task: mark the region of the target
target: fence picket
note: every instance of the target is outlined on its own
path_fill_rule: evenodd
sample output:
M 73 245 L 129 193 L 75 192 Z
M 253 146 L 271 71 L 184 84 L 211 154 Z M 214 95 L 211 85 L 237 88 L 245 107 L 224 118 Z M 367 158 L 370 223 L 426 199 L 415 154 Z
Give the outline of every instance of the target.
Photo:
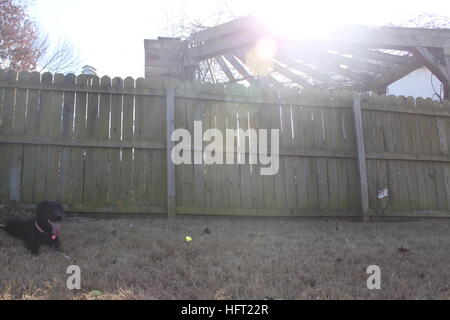
M 122 158 L 120 172 L 121 198 L 121 203 L 126 206 L 131 206 L 133 202 L 133 148 L 124 148 L 122 151 Z M 133 117 L 134 113 L 134 101 L 135 97 L 132 95 L 123 95 L 122 132 L 122 137 L 123 141 L 129 141 L 133 140 L 133 127 L 134 121 Z M 124 81 L 124 89 L 134 89 L 134 79 L 128 76 Z
M 95 164 L 97 160 L 96 157 L 97 150 L 94 148 L 86 148 L 85 168 L 84 177 L 84 204 L 88 206 L 97 207 L 95 206 L 101 207 L 102 203 L 98 201 L 96 197 L 99 187 L 96 181 L 96 168 Z M 93 92 L 88 94 L 87 110 L 86 137 L 89 139 L 97 139 L 96 128 L 100 125 L 98 116 L 99 104 L 99 93 Z M 96 75 L 88 78 L 88 86 L 93 89 L 99 89 L 100 80 Z

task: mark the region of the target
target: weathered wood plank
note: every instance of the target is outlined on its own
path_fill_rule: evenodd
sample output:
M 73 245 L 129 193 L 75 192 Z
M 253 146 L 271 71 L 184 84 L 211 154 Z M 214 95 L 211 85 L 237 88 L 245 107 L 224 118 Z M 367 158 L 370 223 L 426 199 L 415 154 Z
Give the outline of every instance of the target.
M 184 215 L 217 215 L 240 216 L 250 216 L 273 217 L 348 217 L 352 217 L 354 218 L 358 216 L 358 210 L 329 210 L 325 209 L 321 210 L 313 209 L 315 210 L 297 208 L 291 209 L 273 209 L 255 208 L 249 209 L 217 208 L 182 208 L 177 208 L 177 214 Z
M 41 169 L 35 171 L 34 190 L 34 201 L 37 202 L 42 201 L 46 199 L 47 165 L 47 155 L 49 147 L 47 146 L 38 145 L 36 148 L 36 167 Z M 38 122 L 37 134 L 41 137 L 49 137 L 48 128 L 48 122 L 50 118 L 51 108 L 51 100 L 52 92 L 48 91 L 40 91 Z M 49 73 L 43 73 L 41 81 L 50 85 L 53 81 L 53 76 Z
M 133 160 L 133 185 L 134 195 L 133 199 L 134 204 L 139 206 L 147 204 L 145 192 L 146 172 L 147 161 L 146 156 L 147 150 L 134 149 Z M 144 140 L 143 135 L 143 128 L 147 123 L 144 115 L 145 109 L 148 105 L 148 98 L 144 96 L 136 96 L 135 99 L 135 108 L 134 106 L 135 113 L 134 117 L 135 125 L 134 129 L 133 142 L 141 141 Z M 136 81 L 135 87 L 140 89 L 145 87 L 145 80 L 139 77 Z
M 362 218 L 363 220 L 367 219 L 368 209 L 369 211 L 368 192 L 367 172 L 366 161 L 366 155 L 364 141 L 364 132 L 362 116 L 361 109 L 361 97 L 355 97 L 353 101 L 354 122 L 355 130 L 355 139 L 357 147 L 357 160 L 359 181 L 360 191 L 360 199 L 362 210 Z
M 107 196 L 109 204 L 113 206 L 118 206 L 122 205 L 121 196 L 121 156 L 122 149 L 109 149 L 109 176 L 107 190 Z M 110 108 L 110 131 L 109 138 L 113 141 L 120 141 L 122 134 L 122 105 L 123 99 L 122 95 L 111 95 Z M 122 78 L 116 78 L 112 79 L 112 88 L 122 89 L 124 84 Z
M 265 208 L 263 178 L 260 173 L 261 173 L 261 166 L 258 160 L 257 163 L 250 166 L 251 174 L 252 201 L 252 208 L 258 208 L 262 209 Z M 250 115 L 250 126 L 258 131 L 260 129 L 264 129 L 264 124 L 261 123 L 261 118 L 260 114 L 264 112 L 263 105 L 257 105 L 253 107 L 253 111 Z M 253 95 L 250 91 L 248 95 Z
M 17 154 L 13 150 L 14 146 L 4 145 L 0 145 L 0 177 L 2 181 L 0 188 L 0 199 L 9 200 L 12 198 L 16 198 L 19 196 L 17 188 L 16 178 L 17 176 L 17 160 Z M 0 135 L 13 135 L 13 126 L 14 108 L 16 92 L 15 88 L 4 88 L 3 91 L 2 115 L 0 126 Z M 11 70 L 4 74 L 5 79 L 12 82 L 16 82 L 17 78 L 17 73 Z
M 415 167 L 414 163 L 409 162 L 405 162 L 403 168 L 403 175 L 406 176 L 406 180 L 408 181 L 407 186 L 403 185 L 403 187 L 407 189 L 409 196 L 409 207 L 412 209 L 420 207 L 417 183 L 417 178 L 415 172 Z M 402 131 L 404 152 L 409 154 L 414 153 L 414 133 L 412 129 L 415 119 L 413 115 L 407 114 L 403 114 L 399 117 L 401 118 L 401 122 L 396 125 L 401 125 Z M 404 99 L 399 97 L 397 102 L 401 105 L 404 105 L 411 108 L 414 107 L 409 99 Z
M 274 176 L 268 175 L 266 176 L 262 176 L 263 187 L 264 193 L 264 208 L 269 209 L 276 208 L 275 181 Z M 263 106 L 258 114 L 260 129 L 267 129 L 267 144 L 268 152 L 272 152 L 270 151 L 271 127 L 272 129 L 270 114 L 271 116 L 270 110 L 271 106 Z M 261 175 L 260 170 L 257 174 Z M 262 143 L 259 140 L 258 143 Z
M 167 210 L 168 218 L 174 218 L 176 214 L 176 192 L 175 187 L 176 183 L 175 168 L 173 161 L 172 163 L 171 155 L 173 147 L 173 143 L 171 139 L 171 135 L 175 128 L 174 118 L 175 98 L 174 87 L 170 87 L 166 89 L 166 128 L 166 136 L 167 152 L 166 156 L 167 178 Z
M 407 172 L 407 163 L 402 161 L 395 161 L 394 166 L 395 164 L 396 176 L 398 182 L 399 180 L 399 184 L 397 201 L 393 203 L 393 209 L 406 210 L 410 209 L 410 199 L 409 194 L 408 187 L 400 182 L 408 181 Z M 391 118 L 393 130 L 394 138 L 394 147 L 396 151 L 402 153 L 407 152 L 407 146 L 405 143 L 408 139 L 404 136 L 408 133 L 402 128 L 407 124 L 404 121 L 403 116 L 399 114 L 390 114 Z
M 109 155 L 109 150 L 97 148 L 93 150 L 95 155 L 94 170 L 95 184 L 97 188 L 94 193 L 97 205 L 102 206 L 109 205 L 108 190 L 110 177 L 108 169 Z M 98 123 L 95 129 L 95 138 L 101 140 L 109 140 L 110 133 L 109 129 L 111 102 L 111 94 L 103 93 L 99 96 L 98 119 Z M 105 76 L 100 79 L 100 88 L 111 88 L 111 78 Z
M 24 149 L 23 145 L 10 145 L 10 165 L 9 184 L 10 200 L 15 201 L 21 201 L 22 197 L 22 185 L 23 163 L 23 153 Z M 25 120 L 28 94 L 28 90 L 24 89 L 17 89 L 15 93 L 14 114 L 14 122 L 12 125 L 12 134 L 15 136 L 25 134 Z M 24 83 L 29 82 L 31 74 L 27 72 L 19 72 L 17 83 Z
M 147 205 L 152 206 L 166 206 L 167 202 L 167 155 L 166 151 L 160 149 L 147 151 L 147 156 L 146 168 L 145 189 L 147 201 Z M 167 119 L 167 97 L 152 96 L 147 100 L 148 106 L 144 109 L 145 123 L 145 127 L 143 131 L 144 135 L 144 141 L 151 141 L 156 144 L 164 145 L 164 149 L 167 145 L 167 122 L 160 119 Z M 151 79 L 146 82 L 147 87 L 157 90 L 164 86 L 164 82 L 157 79 L 153 80 Z M 173 82 L 169 85 L 175 88 L 175 84 Z
M 228 185 L 229 203 L 228 207 L 238 208 L 242 208 L 241 197 L 241 187 L 240 166 L 238 163 L 238 150 L 239 144 L 238 137 L 236 137 L 234 145 L 235 154 L 234 159 L 235 157 L 234 164 L 227 165 L 227 171 L 224 171 L 225 175 L 228 175 L 228 179 L 229 181 Z M 238 111 L 241 107 L 241 105 L 231 104 L 227 104 L 225 107 L 226 111 L 227 123 L 227 129 L 234 130 L 238 130 Z M 245 154 L 244 157 L 245 160 Z
M 280 149 L 284 149 L 289 150 L 293 149 L 300 150 L 304 147 L 303 137 L 303 125 L 302 123 L 304 115 L 303 109 L 302 107 L 280 106 L 282 130 L 280 134 Z
M 247 154 L 244 156 L 245 160 L 245 164 L 239 166 L 240 172 L 240 190 L 241 208 L 252 208 L 252 192 L 250 164 L 250 158 Z M 250 120 L 250 116 L 253 112 L 253 108 L 249 105 L 241 105 L 237 110 L 239 117 L 239 126 L 242 130 L 247 131 L 251 129 Z M 245 140 L 246 146 L 246 151 L 250 151 L 250 144 L 256 145 L 256 141 L 249 138 Z
M 187 164 L 176 165 L 177 206 L 194 206 L 194 193 L 193 178 L 194 172 L 193 164 Z M 185 99 L 176 99 L 175 110 L 175 128 L 177 129 L 182 128 L 188 130 L 192 136 L 193 131 L 192 110 L 191 102 Z M 190 153 L 191 159 L 193 155 L 192 151 L 186 151 Z
M 281 209 L 286 208 L 286 180 L 284 166 L 284 158 L 278 155 L 279 161 L 278 159 L 279 165 L 278 172 L 273 176 L 274 180 L 275 199 L 275 203 L 276 207 Z M 280 146 L 283 134 L 282 129 L 282 125 L 281 112 L 280 107 L 276 108 L 272 108 L 270 117 L 271 125 L 271 129 L 278 130 L 279 134 L 278 149 Z M 272 146 L 271 148 L 271 154 L 273 151 Z M 270 134 L 271 139 L 272 134 Z
M 97 206 L 105 207 L 103 203 L 97 204 L 96 196 L 99 187 L 96 181 L 96 169 L 95 164 L 97 160 L 96 157 L 96 151 L 93 147 L 92 149 L 86 149 L 85 167 L 84 176 L 84 204 L 94 207 Z M 96 128 L 100 125 L 98 116 L 99 104 L 99 93 L 88 93 L 87 110 L 86 137 L 90 139 L 97 139 Z M 97 76 L 89 77 L 88 83 L 89 87 L 99 89 L 100 80 Z
M 205 196 L 206 208 L 213 208 L 215 202 L 214 193 L 218 191 L 216 191 L 217 185 L 215 181 L 216 179 L 216 171 L 214 165 L 203 165 L 203 169 L 205 177 L 204 183 L 206 192 Z M 202 127 L 204 132 L 210 129 L 215 128 L 215 119 L 213 114 L 211 110 L 212 108 L 212 103 L 207 101 L 202 104 L 203 118 Z M 198 159 L 203 159 L 202 153 L 197 152 L 193 155 L 197 154 L 200 158 Z M 202 147 L 206 144 L 202 143 Z M 200 160 L 201 163 L 204 160 Z
M 62 147 L 61 150 L 60 170 L 59 183 L 58 198 L 64 203 L 71 203 L 72 183 L 71 179 L 72 153 L 72 148 L 66 147 Z M 65 92 L 63 97 L 62 116 L 62 120 L 61 137 L 65 139 L 71 139 L 73 136 L 73 126 L 75 103 L 75 92 Z M 65 84 L 76 84 L 76 75 L 70 74 L 65 76 L 64 81 Z
M 419 129 L 421 144 L 421 154 L 439 154 L 439 140 L 437 136 L 437 129 L 435 126 L 435 119 L 429 117 L 419 116 Z M 435 179 L 435 174 L 432 162 L 425 162 L 421 165 L 423 173 L 420 173 L 423 178 L 422 192 L 426 195 L 426 209 L 431 210 L 438 208 L 438 197 Z M 431 109 L 430 104 L 425 100 L 419 97 L 416 101 L 416 107 L 419 109 Z
M 323 119 L 323 125 L 325 129 L 325 143 L 327 149 L 335 150 L 340 149 L 339 144 L 339 126 L 340 122 L 338 121 L 337 112 L 335 109 L 322 109 Z M 337 159 L 328 159 L 328 192 L 329 194 L 328 209 L 339 209 L 340 205 L 340 195 L 338 173 L 338 168 Z
M 443 169 L 444 185 L 444 189 L 446 196 L 446 210 L 450 210 L 450 164 L 443 164 Z
M 194 186 L 194 200 L 195 206 L 200 207 L 206 207 L 206 196 L 207 192 L 206 185 L 205 168 L 202 160 L 201 163 L 194 163 L 193 167 L 194 175 L 193 180 Z M 193 127 L 195 121 L 200 121 L 198 122 L 204 123 L 204 101 L 194 101 L 192 104 L 192 122 L 189 126 Z M 200 151 L 193 151 L 193 162 L 196 157 L 203 160 L 202 152 Z
M 84 203 L 84 182 L 85 174 L 84 176 L 85 162 L 85 149 L 82 147 L 71 147 L 71 191 L 70 204 L 79 204 Z M 77 92 L 76 95 L 74 127 L 73 128 L 73 138 L 82 140 L 87 138 L 86 129 L 86 118 L 88 95 L 83 92 Z M 88 85 L 88 77 L 85 75 L 78 75 L 76 81 L 77 85 L 87 87 Z
M 134 193 L 133 184 L 133 149 L 128 149 L 122 148 L 122 158 L 120 171 L 121 173 L 120 179 L 121 189 L 121 199 L 122 205 L 127 206 L 133 204 L 133 191 Z M 131 142 L 133 140 L 134 110 L 134 96 L 124 95 L 123 97 L 122 120 L 122 141 L 127 141 Z M 134 79 L 128 76 L 124 81 L 124 86 L 125 90 L 134 88 Z
M 24 145 L 23 171 L 22 186 L 22 201 L 25 203 L 33 203 L 34 201 L 36 161 L 36 145 Z M 39 90 L 28 90 L 27 113 L 25 123 L 25 135 L 32 136 L 37 136 L 37 135 L 39 104 Z M 34 71 L 27 82 L 32 83 L 40 83 L 40 74 Z
M 60 179 L 60 165 L 59 161 L 61 148 L 56 146 L 49 146 L 48 149 L 47 166 L 46 187 L 45 191 L 46 199 L 59 199 L 59 195 L 60 187 L 59 183 Z M 48 137 L 52 139 L 61 137 L 62 114 L 63 96 L 63 92 L 56 91 L 51 93 L 50 111 L 48 119 Z M 58 85 L 64 83 L 64 74 L 54 74 L 54 84 Z
M 349 190 L 348 188 L 350 202 L 348 207 L 352 210 L 360 210 L 361 205 L 360 200 L 359 192 L 359 188 L 358 173 L 356 160 L 351 160 L 347 161 L 348 182 Z
M 212 204 L 214 208 L 228 207 L 230 202 L 230 179 L 228 167 L 232 165 L 213 164 L 210 168 L 211 169 L 212 185 Z M 228 116 L 228 104 L 215 103 L 209 111 L 210 113 L 211 128 L 216 128 L 223 134 L 226 132 Z M 228 144 L 233 145 L 233 141 L 223 141 L 226 149 Z
M 307 167 L 308 163 L 308 159 L 301 158 L 297 158 L 295 161 L 295 166 L 296 188 L 297 192 L 296 196 L 297 200 L 297 208 L 308 208 L 308 191 L 309 187 L 307 181 L 308 174 Z

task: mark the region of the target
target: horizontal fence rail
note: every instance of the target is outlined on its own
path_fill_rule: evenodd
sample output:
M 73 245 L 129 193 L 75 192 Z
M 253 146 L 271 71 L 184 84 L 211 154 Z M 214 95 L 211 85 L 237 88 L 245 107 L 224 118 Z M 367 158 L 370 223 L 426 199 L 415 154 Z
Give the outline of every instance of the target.
M 0 70 L 0 201 L 17 201 L 32 205 L 46 199 L 58 199 L 72 212 L 201 214 L 267 216 L 362 216 L 370 216 L 450 217 L 450 104 L 420 98 L 385 96 L 336 91 L 281 89 L 189 83 L 182 83 L 168 79 L 99 78 L 95 76 L 5 72 Z M 245 139 L 245 149 L 239 156 L 244 164 L 172 164 L 170 156 L 174 143 L 169 140 L 172 129 L 184 128 L 195 138 L 194 123 L 201 122 L 203 131 L 216 128 L 225 135 L 226 129 L 279 129 L 279 172 L 272 176 L 260 175 L 261 164 L 248 164 L 253 153 L 249 145 L 256 142 Z M 184 151 L 201 159 L 203 150 L 211 142 L 203 142 L 201 148 L 192 146 Z M 224 139 L 222 147 L 216 150 L 218 156 L 226 158 L 229 142 Z M 354 105 L 355 97 L 360 101 L 359 110 Z M 359 120 L 355 115 L 356 109 L 360 112 Z M 234 160 L 238 159 L 235 145 Z

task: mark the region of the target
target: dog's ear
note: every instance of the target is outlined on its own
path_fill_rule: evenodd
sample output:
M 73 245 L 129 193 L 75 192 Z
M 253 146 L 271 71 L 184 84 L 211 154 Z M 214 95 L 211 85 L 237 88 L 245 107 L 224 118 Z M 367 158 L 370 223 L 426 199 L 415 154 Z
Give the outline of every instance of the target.
M 64 208 L 62 204 L 59 200 L 56 200 L 52 202 L 56 205 L 56 208 L 62 212 L 64 212 Z
M 43 201 L 41 202 L 37 205 L 36 210 L 38 212 L 43 212 L 48 203 L 47 201 Z

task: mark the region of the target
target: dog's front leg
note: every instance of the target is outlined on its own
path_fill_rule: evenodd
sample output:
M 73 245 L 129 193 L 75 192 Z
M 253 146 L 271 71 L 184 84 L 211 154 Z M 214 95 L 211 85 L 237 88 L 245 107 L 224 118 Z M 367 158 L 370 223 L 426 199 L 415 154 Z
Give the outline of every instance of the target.
M 36 232 L 28 232 L 27 236 L 24 239 L 28 250 L 34 255 L 38 255 L 40 246 L 38 236 L 37 238 Z
M 28 244 L 28 248 L 31 252 L 31 254 L 36 255 L 40 254 L 39 253 L 39 247 L 40 247 L 38 243 L 37 242 L 33 242 Z
M 59 251 L 61 247 L 61 243 L 59 237 L 55 239 L 54 242 L 54 249 L 58 251 Z

